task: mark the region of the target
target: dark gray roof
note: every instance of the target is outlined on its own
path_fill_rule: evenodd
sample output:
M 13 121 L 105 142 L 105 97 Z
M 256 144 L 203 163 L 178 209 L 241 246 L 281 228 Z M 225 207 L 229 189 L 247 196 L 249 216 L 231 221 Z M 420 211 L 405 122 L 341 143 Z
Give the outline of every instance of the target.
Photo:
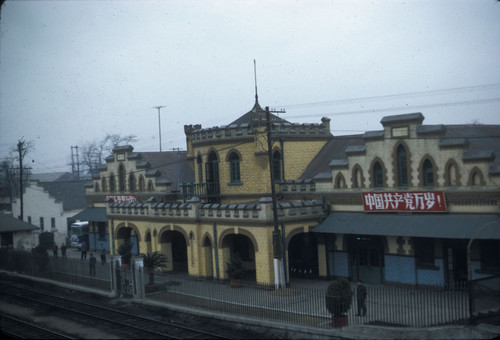
M 108 222 L 107 221 L 106 210 L 106 208 L 88 208 L 73 216 L 72 219 L 82 221 Z
M 248 124 L 253 127 L 258 126 L 262 126 L 267 123 L 266 118 L 266 110 L 262 109 L 257 100 L 256 101 L 253 108 L 248 112 L 228 125 Z M 290 124 L 291 123 L 271 113 L 270 116 L 271 123 L 286 123 Z
M 28 231 L 37 230 L 40 228 L 38 227 L 20 220 L 19 219 L 12 216 L 0 213 L 0 232 L 13 232 Z
M 345 166 L 347 160 L 347 156 L 345 151 L 347 147 L 363 146 L 364 142 L 363 135 L 358 135 L 338 136 L 328 140 L 327 142 L 313 159 L 299 178 L 300 179 L 310 179 L 314 178 L 318 175 L 324 173 L 331 172 L 330 166 L 342 165 Z
M 397 124 L 410 121 L 417 121 L 421 122 L 424 120 L 424 116 L 419 112 L 415 113 L 414 113 L 395 115 L 387 116 L 382 118 L 381 123 L 381 124 L 385 126 L 386 125 Z
M 433 214 L 389 213 L 369 213 L 333 212 L 319 225 L 312 232 L 325 233 L 331 233 L 365 235 L 403 236 L 418 237 L 443 238 L 460 239 L 469 239 L 473 237 L 477 239 L 500 239 L 500 217 L 496 214 L 441 214 L 437 213 Z M 484 229 L 479 229 L 485 225 Z
M 85 185 L 88 181 L 57 181 L 53 182 L 39 182 L 38 186 L 42 187 L 51 197 L 55 198 L 57 202 L 63 202 L 63 211 L 69 211 L 78 209 L 82 209 L 86 208 L 85 189 Z
M 490 168 L 494 171 L 500 167 L 500 125 L 490 125 L 471 124 L 467 125 L 438 125 L 438 129 L 434 126 L 429 130 L 440 131 L 439 140 L 440 147 L 464 147 L 464 160 L 484 160 L 493 161 Z M 310 179 L 315 178 L 318 174 L 331 171 L 330 166 L 336 166 L 345 165 L 347 160 L 347 152 L 357 151 L 362 151 L 366 139 L 379 138 L 383 136 L 383 131 L 372 131 L 359 135 L 337 136 L 329 140 L 311 162 L 303 173 L 299 179 Z M 415 116 L 420 117 L 416 114 L 397 116 Z M 426 130 L 424 126 L 422 129 Z
M 74 180 L 75 179 L 71 173 L 67 172 L 55 172 L 51 173 L 32 173 L 30 177 L 31 181 L 45 182 L 62 181 Z
M 173 191 L 178 190 L 178 181 L 181 183 L 194 183 L 194 172 L 187 160 L 187 151 L 163 151 L 161 152 L 140 152 L 140 160 L 137 167 L 146 169 L 146 175 L 156 177 L 157 184 L 171 183 L 171 187 Z

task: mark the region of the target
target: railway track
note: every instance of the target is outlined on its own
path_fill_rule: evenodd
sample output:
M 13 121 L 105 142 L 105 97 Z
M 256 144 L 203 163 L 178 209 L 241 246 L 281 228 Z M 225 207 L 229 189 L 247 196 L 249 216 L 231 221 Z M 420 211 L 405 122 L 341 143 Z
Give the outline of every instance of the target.
M 76 316 L 81 320 L 85 320 L 105 328 L 110 332 L 115 332 L 119 335 L 130 338 L 155 339 L 159 338 L 164 339 L 227 339 L 231 338 L 223 334 L 217 334 L 204 330 L 201 325 L 191 327 L 171 322 L 156 320 L 151 317 L 141 316 L 122 310 L 108 306 L 94 304 L 80 299 L 64 297 L 60 295 L 9 282 L 0 282 L 0 298 L 5 301 L 13 302 L 17 302 L 23 301 L 27 304 L 41 308 L 49 309 L 53 313 L 63 313 L 67 316 L 71 315 Z M 54 338 L 54 336 L 41 336 L 40 338 Z M 37 338 L 33 336 L 27 338 Z
M 0 316 L 0 325 L 2 336 L 7 336 L 8 338 L 29 339 L 75 339 L 68 336 L 60 333 L 32 323 L 1 313 Z

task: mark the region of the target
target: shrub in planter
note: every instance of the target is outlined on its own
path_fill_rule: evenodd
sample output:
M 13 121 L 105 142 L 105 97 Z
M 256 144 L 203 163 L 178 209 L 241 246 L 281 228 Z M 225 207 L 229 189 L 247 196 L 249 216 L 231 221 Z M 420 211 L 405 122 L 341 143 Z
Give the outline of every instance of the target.
M 154 285 L 154 271 L 157 269 L 166 267 L 166 265 L 168 262 L 168 257 L 162 253 L 158 252 L 155 252 L 151 253 L 141 254 L 142 257 L 144 262 L 144 267 L 147 271 L 149 274 L 149 281 L 148 285 Z
M 245 272 L 241 258 L 238 253 L 236 253 L 231 256 L 227 264 L 227 267 L 226 271 L 230 280 L 231 280 L 231 285 L 235 287 L 239 285 L 239 281 Z
M 347 318 L 346 313 L 350 308 L 352 304 L 352 300 L 353 292 L 350 284 L 348 280 L 344 278 L 338 278 L 331 283 L 328 287 L 326 293 L 325 300 L 328 311 L 332 314 L 333 318 L 334 327 L 341 327 L 347 325 Z

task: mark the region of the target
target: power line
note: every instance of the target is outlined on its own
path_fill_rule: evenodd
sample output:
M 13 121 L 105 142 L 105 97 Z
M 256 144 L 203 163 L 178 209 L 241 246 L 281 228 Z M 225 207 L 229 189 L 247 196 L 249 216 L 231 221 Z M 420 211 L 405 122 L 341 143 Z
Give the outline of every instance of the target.
M 495 102 L 500 102 L 500 98 L 488 98 L 484 99 L 450 102 L 429 104 L 410 106 L 403 106 L 393 107 L 374 109 L 369 109 L 352 111 L 348 111 L 329 113 L 318 114 L 302 115 L 297 115 L 287 116 L 287 118 L 298 118 L 333 116 L 350 115 L 371 113 L 375 113 L 395 111 L 421 110 L 422 109 L 441 107 L 456 106 L 461 106 L 483 104 Z
M 494 84 L 489 84 L 473 86 L 445 89 L 426 91 L 411 92 L 399 94 L 393 94 L 376 96 L 364 97 L 360 97 L 348 99 L 343 99 L 327 101 L 303 103 L 286 105 L 278 105 L 289 109 L 292 108 L 301 108 L 317 106 L 335 105 L 342 104 L 346 104 L 358 102 L 379 100 L 392 99 L 397 99 L 415 97 L 434 95 L 439 95 L 457 92 L 471 91 L 488 90 L 493 89 L 500 88 L 500 83 L 496 83 Z

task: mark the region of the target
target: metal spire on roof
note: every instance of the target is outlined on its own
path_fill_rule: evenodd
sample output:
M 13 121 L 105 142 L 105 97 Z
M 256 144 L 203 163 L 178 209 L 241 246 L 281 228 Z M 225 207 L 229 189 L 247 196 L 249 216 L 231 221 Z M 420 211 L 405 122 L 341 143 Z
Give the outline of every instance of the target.
M 257 83 L 256 66 L 256 62 L 254 58 L 254 70 L 255 86 L 255 100 L 256 104 L 258 104 L 258 100 Z

